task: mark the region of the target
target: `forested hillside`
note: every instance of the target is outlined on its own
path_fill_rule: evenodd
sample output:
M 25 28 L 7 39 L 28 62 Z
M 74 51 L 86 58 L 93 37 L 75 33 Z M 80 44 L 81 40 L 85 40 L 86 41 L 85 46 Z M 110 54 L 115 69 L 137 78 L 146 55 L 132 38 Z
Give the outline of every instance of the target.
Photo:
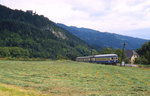
M 58 25 L 67 30 L 71 33 L 88 43 L 90 45 L 96 48 L 109 48 L 107 47 L 114 48 L 122 48 L 122 44 L 125 42 L 127 45 L 126 44 L 126 49 L 130 49 L 131 50 L 135 49 L 140 48 L 142 44 L 144 44 L 147 40 L 142 39 L 138 38 L 135 38 L 127 36 L 120 35 L 106 32 L 102 32 L 91 29 L 85 28 L 79 28 L 71 26 L 67 26 L 62 24 L 58 24 Z
M 19 56 L 32 57 L 50 58 L 54 59 L 65 58 L 73 59 L 77 56 L 80 56 L 87 55 L 90 53 L 88 45 L 78 38 L 62 28 L 58 26 L 47 18 L 43 16 L 37 14 L 30 11 L 24 12 L 20 10 L 12 10 L 4 6 L 0 5 L 0 50 L 0 57 L 21 57 Z M 16 51 L 11 51 L 13 50 L 18 50 Z

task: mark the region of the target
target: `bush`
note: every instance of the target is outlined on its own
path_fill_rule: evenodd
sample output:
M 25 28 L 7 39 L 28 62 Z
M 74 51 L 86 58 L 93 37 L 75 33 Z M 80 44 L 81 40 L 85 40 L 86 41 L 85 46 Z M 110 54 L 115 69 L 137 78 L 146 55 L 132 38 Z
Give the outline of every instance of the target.
M 0 47 L 0 57 L 3 58 L 1 57 L 6 57 L 10 56 L 10 53 L 8 48 L 4 47 Z
M 127 64 L 131 63 L 129 58 L 125 58 L 124 60 L 126 64 L 127 62 Z
M 25 49 L 18 47 L 0 47 L 0 57 L 29 57 L 30 55 L 28 50 L 26 49 Z
M 148 60 L 144 57 L 138 57 L 140 58 L 136 58 L 135 63 L 137 64 L 141 64 L 148 65 L 149 64 Z

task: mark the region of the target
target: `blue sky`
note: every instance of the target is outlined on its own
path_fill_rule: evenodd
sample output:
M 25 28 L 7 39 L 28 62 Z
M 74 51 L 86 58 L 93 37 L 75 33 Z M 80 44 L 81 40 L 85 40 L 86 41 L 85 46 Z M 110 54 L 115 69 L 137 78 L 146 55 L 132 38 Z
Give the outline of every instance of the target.
M 7 6 L 13 9 L 20 9 L 24 11 L 28 10 L 32 10 L 41 15 L 43 15 L 47 17 L 51 20 L 57 23 L 63 23 L 67 25 L 72 26 L 82 27 L 89 28 L 105 32 L 108 32 L 120 34 L 147 39 L 150 39 L 150 0 L 0 0 L 0 4 Z

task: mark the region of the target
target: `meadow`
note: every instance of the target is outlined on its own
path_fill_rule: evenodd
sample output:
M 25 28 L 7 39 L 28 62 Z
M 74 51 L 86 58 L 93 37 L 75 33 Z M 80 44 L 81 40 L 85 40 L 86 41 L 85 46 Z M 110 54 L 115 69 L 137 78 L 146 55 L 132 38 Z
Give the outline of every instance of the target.
M 0 96 L 150 96 L 150 69 L 148 68 L 141 68 L 123 67 L 107 65 L 95 64 L 89 63 L 77 62 L 66 60 L 61 60 L 55 61 L 51 60 L 43 61 L 18 61 L 0 60 Z

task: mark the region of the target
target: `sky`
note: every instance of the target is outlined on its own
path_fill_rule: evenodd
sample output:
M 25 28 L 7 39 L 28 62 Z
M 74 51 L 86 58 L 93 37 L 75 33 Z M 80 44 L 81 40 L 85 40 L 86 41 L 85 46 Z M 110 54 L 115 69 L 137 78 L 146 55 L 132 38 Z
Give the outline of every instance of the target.
M 94 29 L 99 31 L 106 32 L 114 33 L 136 37 L 150 40 L 150 0 L 0 0 L 0 4 L 1 4 L 13 9 L 20 9 L 24 11 L 28 10 L 32 10 L 36 12 L 37 14 L 42 15 L 57 23 L 61 23 L 65 24 L 69 26 L 74 26 L 88 28 Z

